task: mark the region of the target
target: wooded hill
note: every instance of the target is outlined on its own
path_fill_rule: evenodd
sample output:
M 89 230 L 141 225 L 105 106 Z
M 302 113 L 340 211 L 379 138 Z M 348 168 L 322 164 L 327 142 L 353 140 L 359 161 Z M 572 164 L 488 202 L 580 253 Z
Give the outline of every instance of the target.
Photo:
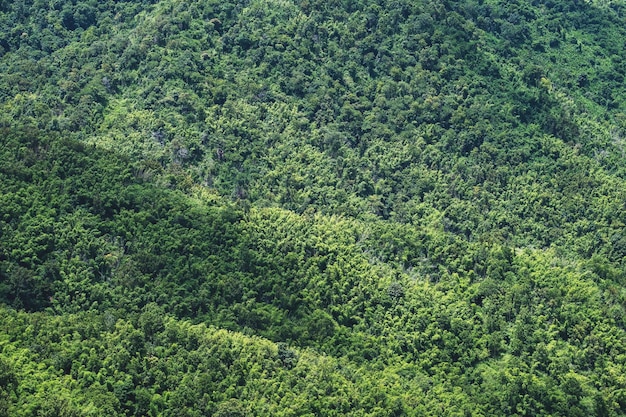
M 163 0 L 155 2 L 79 1 L 0 1 L 0 408 L 0 415 L 15 416 L 366 416 L 618 416 L 626 414 L 626 172 L 625 5 L 623 1 L 317 1 L 257 0 L 236 2 Z

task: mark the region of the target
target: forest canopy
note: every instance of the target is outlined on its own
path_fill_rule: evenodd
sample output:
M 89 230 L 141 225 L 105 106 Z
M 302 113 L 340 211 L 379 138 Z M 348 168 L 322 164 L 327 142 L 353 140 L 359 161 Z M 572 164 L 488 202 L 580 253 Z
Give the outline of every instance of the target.
M 621 416 L 626 408 L 626 106 L 624 47 L 626 6 L 622 1 L 376 1 L 344 2 L 311 0 L 40 2 L 0 2 L 0 416 L 346 416 Z

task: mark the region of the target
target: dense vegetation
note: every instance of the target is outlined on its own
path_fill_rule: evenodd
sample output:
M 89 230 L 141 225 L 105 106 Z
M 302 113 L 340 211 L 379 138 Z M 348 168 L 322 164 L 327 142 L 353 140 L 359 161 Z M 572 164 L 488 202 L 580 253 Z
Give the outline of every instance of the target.
M 0 416 L 473 415 L 617 416 L 626 414 L 626 192 L 625 5 L 620 1 L 369 1 L 353 2 L 257 0 L 239 2 L 127 1 L 41 2 L 37 0 L 0 3 Z

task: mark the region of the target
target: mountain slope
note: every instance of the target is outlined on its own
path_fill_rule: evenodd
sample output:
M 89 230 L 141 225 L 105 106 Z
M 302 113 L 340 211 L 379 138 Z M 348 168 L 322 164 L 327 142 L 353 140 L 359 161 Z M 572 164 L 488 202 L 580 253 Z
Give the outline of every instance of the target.
M 188 2 L 165 0 L 157 2 L 0 3 L 0 98 L 3 110 L 0 115 L 0 294 L 2 321 L 0 341 L 0 414 L 19 415 L 451 415 L 622 415 L 626 406 L 624 258 L 626 254 L 623 131 L 622 2 L 365 2 L 352 4 L 306 1 Z

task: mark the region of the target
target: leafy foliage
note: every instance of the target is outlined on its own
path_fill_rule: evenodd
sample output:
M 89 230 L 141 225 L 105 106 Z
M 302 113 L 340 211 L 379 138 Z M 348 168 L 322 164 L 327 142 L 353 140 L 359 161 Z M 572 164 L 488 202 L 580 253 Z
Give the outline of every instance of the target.
M 626 405 L 626 330 L 624 115 L 623 2 L 382 1 L 345 2 L 262 0 L 235 2 L 161 0 L 157 2 L 0 2 L 0 329 L 0 415 L 220 416 L 233 415 L 622 415 Z

